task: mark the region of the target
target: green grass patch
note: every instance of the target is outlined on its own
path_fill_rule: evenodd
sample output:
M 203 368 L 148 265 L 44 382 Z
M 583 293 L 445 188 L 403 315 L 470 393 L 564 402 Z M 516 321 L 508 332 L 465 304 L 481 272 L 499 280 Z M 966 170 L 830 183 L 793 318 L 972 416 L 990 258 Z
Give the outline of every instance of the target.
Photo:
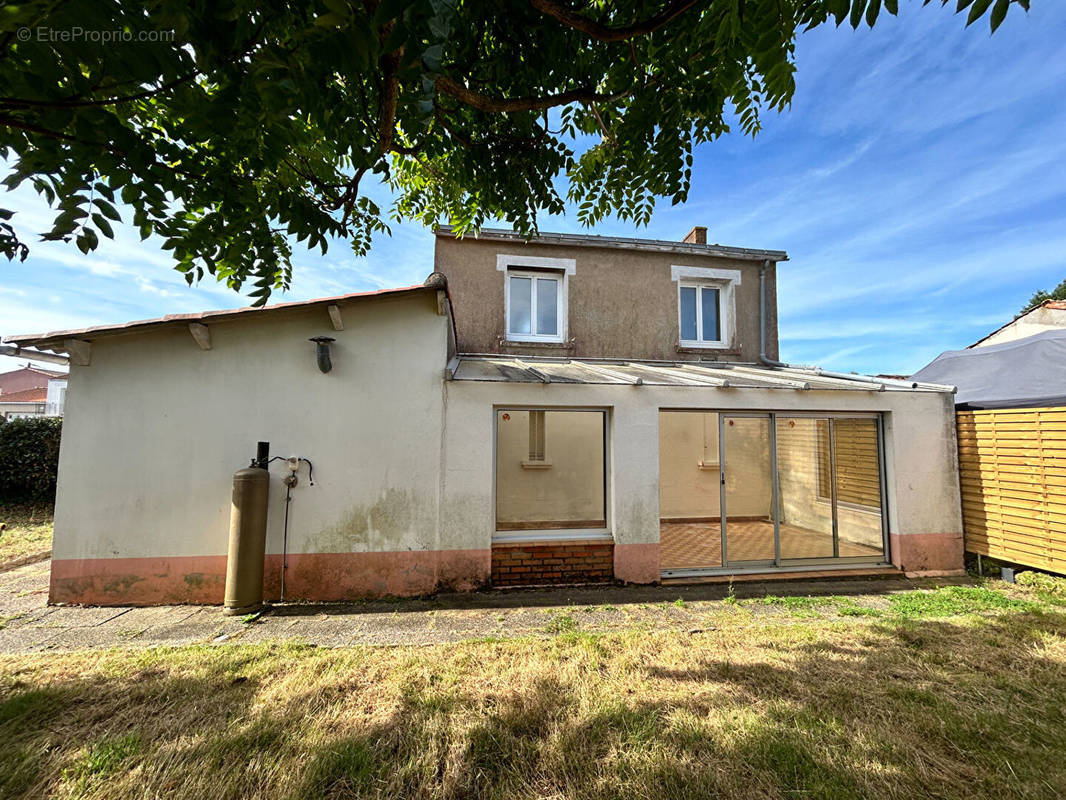
M 579 624 L 575 618 L 570 613 L 554 614 L 545 626 L 545 630 L 550 634 L 557 635 L 576 632 L 579 628 Z
M 7 528 L 0 533 L 0 568 L 26 558 L 50 551 L 52 544 L 53 524 L 52 507 L 43 505 L 0 505 L 0 523 L 4 523 Z
M 838 600 L 835 606 L 835 610 L 838 615 L 848 617 L 879 617 L 883 615 L 880 610 L 859 604 L 847 598 L 843 598 Z
M 941 617 L 995 611 L 1035 611 L 1039 606 L 1033 603 L 1008 596 L 1005 592 L 981 587 L 959 586 L 948 586 L 929 591 L 912 591 L 892 595 L 889 599 L 890 606 L 894 612 L 904 617 Z
M 1042 601 L 1053 605 L 1066 606 L 1066 577 L 1062 577 L 1034 571 L 1025 571 L 1015 576 L 1016 584 L 1032 591 Z
M 802 609 L 808 609 L 829 604 L 836 598 L 828 597 L 804 596 L 787 596 L 766 595 L 765 597 L 749 601 L 754 604 L 759 604 L 776 606 L 780 606 L 791 610 Z
M 117 772 L 126 760 L 140 752 L 142 745 L 140 737 L 137 733 L 130 733 L 123 736 L 103 740 L 91 746 L 70 768 L 63 770 L 62 777 L 63 782 L 69 785 L 74 794 L 82 794 L 95 781 L 105 779 Z

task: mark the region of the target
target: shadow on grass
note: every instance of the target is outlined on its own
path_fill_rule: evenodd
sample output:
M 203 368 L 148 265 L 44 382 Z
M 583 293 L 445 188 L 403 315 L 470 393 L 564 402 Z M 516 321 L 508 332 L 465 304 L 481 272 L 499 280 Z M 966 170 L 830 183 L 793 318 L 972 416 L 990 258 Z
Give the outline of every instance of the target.
M 848 643 L 803 637 L 749 644 L 757 657 L 730 657 L 729 646 L 697 647 L 678 635 L 656 639 L 568 636 L 536 645 L 539 659 L 510 686 L 481 679 L 498 664 L 524 663 L 527 644 L 471 645 L 444 651 L 404 651 L 386 684 L 363 681 L 361 662 L 330 669 L 330 655 L 311 650 L 215 650 L 197 669 L 169 668 L 161 655 L 155 667 L 121 672 L 98 667 L 90 676 L 41 686 L 19 682 L 0 684 L 0 796 L 18 797 L 68 791 L 64 778 L 95 743 L 136 735 L 142 747 L 96 776 L 82 769 L 80 791 L 88 797 L 178 796 L 312 798 L 371 797 L 494 798 L 530 797 L 761 798 L 1055 797 L 1066 793 L 1063 645 L 1066 615 L 1025 613 L 971 620 L 964 625 L 938 619 L 877 623 L 851 633 Z M 314 658 L 323 661 L 320 681 L 301 692 L 273 693 L 273 677 L 256 664 L 264 658 L 281 670 L 289 659 Z

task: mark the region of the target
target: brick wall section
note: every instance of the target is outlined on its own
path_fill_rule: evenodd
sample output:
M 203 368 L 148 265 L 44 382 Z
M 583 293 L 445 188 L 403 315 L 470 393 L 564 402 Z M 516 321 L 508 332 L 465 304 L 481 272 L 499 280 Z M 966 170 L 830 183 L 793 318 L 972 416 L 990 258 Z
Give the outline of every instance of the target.
M 493 586 L 543 585 L 576 583 L 602 583 L 613 581 L 613 542 L 559 542 L 543 544 L 510 544 L 493 546 L 491 572 Z

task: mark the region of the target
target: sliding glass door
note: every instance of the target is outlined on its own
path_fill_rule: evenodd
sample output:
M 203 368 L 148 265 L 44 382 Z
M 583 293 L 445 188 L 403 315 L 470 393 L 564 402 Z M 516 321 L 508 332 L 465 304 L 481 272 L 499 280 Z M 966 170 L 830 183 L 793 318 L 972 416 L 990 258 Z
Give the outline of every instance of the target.
M 721 518 L 725 563 L 732 566 L 773 565 L 777 562 L 776 515 L 774 496 L 773 432 L 770 415 L 721 415 L 722 476 L 722 506 L 725 510 Z
M 676 574 L 841 563 L 883 563 L 886 557 L 880 417 L 872 414 L 726 413 L 695 411 L 663 411 L 660 416 L 660 485 L 662 566 L 665 574 Z

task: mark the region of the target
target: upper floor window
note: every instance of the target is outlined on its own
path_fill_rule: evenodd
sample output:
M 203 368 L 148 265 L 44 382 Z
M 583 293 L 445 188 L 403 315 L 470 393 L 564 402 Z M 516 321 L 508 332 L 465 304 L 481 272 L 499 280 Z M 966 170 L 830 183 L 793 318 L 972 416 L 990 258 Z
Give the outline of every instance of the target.
M 740 271 L 709 268 L 673 266 L 672 277 L 678 284 L 678 305 L 679 343 L 681 347 L 724 349 L 735 346 L 734 337 L 734 289 L 740 282 Z
M 681 283 L 680 288 L 680 336 L 682 343 L 707 344 L 721 344 L 723 340 L 721 320 L 721 289 L 717 286 Z
M 538 340 L 561 341 L 562 295 L 563 275 L 554 272 L 507 270 L 507 300 L 508 338 L 516 340 Z
M 505 303 L 506 339 L 511 341 L 555 343 L 563 343 L 567 336 L 567 298 L 568 276 L 574 272 L 574 260 L 523 256 L 509 256 L 499 255 L 497 268 L 505 273 Z

